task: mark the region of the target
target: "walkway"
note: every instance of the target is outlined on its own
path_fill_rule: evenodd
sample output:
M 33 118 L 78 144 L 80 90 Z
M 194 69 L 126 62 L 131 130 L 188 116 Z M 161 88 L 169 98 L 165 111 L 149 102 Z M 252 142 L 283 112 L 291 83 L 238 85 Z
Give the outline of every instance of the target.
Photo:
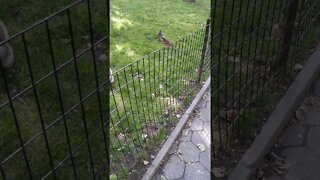
M 177 179 L 182 180 L 210 180 L 210 122 L 210 92 L 207 92 L 195 111 L 195 114 L 182 131 L 180 137 L 172 147 L 168 155 L 163 162 L 163 163 L 154 177 L 154 180 L 173 180 Z
M 266 172 L 266 179 L 275 180 L 320 180 L 320 77 L 309 92 L 301 103 L 299 108 L 295 112 L 295 117 L 292 118 L 290 123 L 283 133 L 275 149 L 278 161 L 268 162 L 269 166 L 273 167 L 273 171 Z M 275 172 L 279 169 L 278 173 Z M 284 174 L 281 174 L 282 170 Z

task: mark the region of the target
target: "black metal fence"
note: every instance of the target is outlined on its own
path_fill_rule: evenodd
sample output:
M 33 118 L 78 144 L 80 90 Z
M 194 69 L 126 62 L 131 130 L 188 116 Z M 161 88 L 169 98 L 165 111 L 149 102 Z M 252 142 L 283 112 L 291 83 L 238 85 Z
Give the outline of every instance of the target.
M 272 91 L 279 78 L 285 76 L 282 72 L 295 69 L 296 62 L 300 59 L 315 35 L 319 19 L 320 0 L 253 0 L 213 1 L 212 16 L 212 23 L 208 20 L 206 26 L 174 43 L 174 46 L 155 51 L 113 73 L 115 80 L 110 86 L 107 64 L 108 28 L 108 2 L 97 0 L 79 0 L 71 5 L 1 42 L 0 47 L 9 42 L 13 49 L 15 60 L 14 67 L 9 70 L 1 68 L 0 94 L 0 165 L 1 179 L 30 179 L 51 178 L 82 179 L 106 177 L 123 179 L 127 177 L 138 178 L 151 161 L 156 152 L 188 105 L 204 80 L 212 74 L 211 102 L 212 126 L 213 160 L 218 161 L 222 152 L 237 141 L 245 139 L 246 133 L 254 123 L 252 115 L 256 105 L 260 102 L 268 103 L 267 91 Z M 108 172 L 110 161 L 110 175 Z
M 319 23 L 319 10 L 320 1 L 308 0 L 303 1 L 293 0 L 251 0 L 225 1 L 216 0 L 213 2 L 212 15 L 212 72 L 215 76 L 212 77 L 212 87 L 211 91 L 212 99 L 211 105 L 212 117 L 212 126 L 213 160 L 214 164 L 218 165 L 224 157 L 232 155 L 232 160 L 239 158 L 239 153 L 233 151 L 243 151 L 239 147 L 249 146 L 246 143 L 248 139 L 253 139 L 259 128 L 263 122 L 263 117 L 267 115 L 267 111 L 272 101 L 280 97 L 273 96 L 276 92 L 283 91 L 290 81 L 285 79 L 290 79 L 291 75 L 297 72 L 299 69 L 297 58 L 305 59 L 305 54 L 313 44 L 314 42 Z
M 115 81 L 112 85 L 110 97 L 110 152 L 111 178 L 125 179 L 125 175 L 129 175 L 129 179 L 139 179 L 152 161 L 158 150 L 176 124 L 186 108 L 192 100 L 194 94 L 198 91 L 202 84 L 210 76 L 210 57 L 211 53 L 210 32 L 210 20 L 208 19 L 205 27 L 202 28 L 175 42 L 172 47 L 168 47 L 155 51 L 132 63 L 118 70 L 113 74 Z
M 61 179 L 82 179 L 95 178 L 102 175 L 107 177 L 108 157 L 108 135 L 106 130 L 108 114 L 107 100 L 108 94 L 107 88 L 108 80 L 107 56 L 108 34 L 108 5 L 106 1 L 96 0 L 78 0 L 60 11 L 38 22 L 0 43 L 1 48 L 8 43 L 12 46 L 14 55 L 14 66 L 10 69 L 1 68 L 0 99 L 0 179 Z
M 210 73 L 210 20 L 208 20 L 206 26 L 178 41 L 171 47 L 160 49 L 112 73 L 115 80 L 110 87 L 109 76 L 109 71 L 107 67 L 108 25 L 107 3 L 99 0 L 79 0 L 71 5 L 12 36 L 0 43 L 1 47 L 10 44 L 13 49 L 15 60 L 13 68 L 7 69 L 1 66 L 0 96 L 0 163 L 1 179 L 57 179 L 61 178 L 72 179 L 111 177 L 125 178 L 139 176 L 139 172 L 133 171 L 141 165 L 146 169 L 144 162 L 152 160 L 148 156 L 149 152 L 155 153 L 181 115 L 193 95 Z M 111 173 L 109 174 L 109 161 Z

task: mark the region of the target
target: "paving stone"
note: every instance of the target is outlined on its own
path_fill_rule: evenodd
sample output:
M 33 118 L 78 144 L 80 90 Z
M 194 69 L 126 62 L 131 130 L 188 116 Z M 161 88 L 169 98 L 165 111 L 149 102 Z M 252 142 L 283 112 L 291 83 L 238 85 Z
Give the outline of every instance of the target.
M 173 179 L 182 178 L 184 173 L 185 164 L 178 156 L 174 155 L 172 155 L 169 160 L 167 164 L 165 166 L 163 172 L 164 170 L 164 176 L 169 180 L 169 179 Z
M 191 128 L 189 128 L 193 131 L 196 131 L 203 130 L 203 124 L 204 124 L 200 119 L 196 117 L 192 122 Z
M 320 110 L 318 108 L 314 107 L 307 107 L 305 110 L 304 115 L 303 124 L 310 125 L 320 125 Z
M 191 130 L 188 130 L 188 134 L 185 136 L 186 135 L 181 135 L 179 138 L 179 140 L 180 142 L 189 141 L 191 140 L 192 132 Z
M 195 144 L 193 145 L 203 144 L 207 150 L 210 146 L 210 139 L 207 138 L 211 136 L 206 135 L 203 131 L 195 131 L 197 132 L 193 132 L 191 139 L 191 143 L 192 142 Z
M 206 104 L 206 108 L 203 108 L 199 109 L 199 118 L 203 121 L 207 122 L 211 121 L 210 103 L 209 102 Z
M 189 142 L 181 142 L 179 146 L 180 150 L 182 154 L 182 157 L 183 161 L 188 162 L 195 162 L 199 160 L 200 151 L 193 143 Z
M 288 127 L 285 132 L 283 136 L 281 137 L 279 141 L 279 145 L 283 147 L 292 146 L 298 146 L 302 145 L 305 137 L 306 127 L 304 127 L 301 125 L 293 125 L 289 127 Z
M 320 142 L 319 137 L 320 139 L 320 127 L 311 127 L 308 132 L 307 141 L 307 147 L 315 152 L 320 156 Z
M 210 149 L 206 149 L 205 151 L 201 152 L 200 153 L 200 159 L 199 161 L 209 172 L 211 168 L 211 162 L 210 153 Z
M 187 164 L 186 166 L 184 178 L 186 180 L 210 180 L 210 175 L 209 171 L 204 168 L 201 164 L 197 162 L 198 163 Z
M 297 180 L 295 179 L 304 180 L 319 180 L 320 174 L 320 156 L 314 153 L 310 150 L 305 147 L 296 147 L 294 148 L 288 148 L 283 150 L 281 155 L 285 156 L 285 158 L 291 165 L 288 172 L 285 176 L 285 179 L 290 180 Z

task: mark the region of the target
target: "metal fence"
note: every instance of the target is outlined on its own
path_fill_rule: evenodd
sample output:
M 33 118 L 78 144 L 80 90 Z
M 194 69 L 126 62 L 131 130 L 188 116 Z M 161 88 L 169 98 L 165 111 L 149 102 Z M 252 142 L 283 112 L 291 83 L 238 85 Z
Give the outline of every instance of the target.
M 12 46 L 15 57 L 14 67 L 9 70 L 1 68 L 0 94 L 0 169 L 2 179 L 43 179 L 50 178 L 83 179 L 104 177 L 119 178 L 139 178 L 141 174 L 153 157 L 174 126 L 205 79 L 211 74 L 211 96 L 213 161 L 218 162 L 221 154 L 238 142 L 246 139 L 246 133 L 254 123 L 252 116 L 256 106 L 259 102 L 267 103 L 266 92 L 272 90 L 280 77 L 285 75 L 281 72 L 294 70 L 296 64 L 308 48 L 319 24 L 319 0 L 232 0 L 216 0 L 212 2 L 212 19 L 207 21 L 206 26 L 175 42 L 173 46 L 155 51 L 113 73 L 115 80 L 110 86 L 107 64 L 108 30 L 108 3 L 98 0 L 80 0 L 1 42 L 0 47 L 8 43 Z
M 320 1 L 308 0 L 303 1 L 293 0 L 254 0 L 224 1 L 216 0 L 213 2 L 212 15 L 212 72 L 215 76 L 212 77 L 212 86 L 211 90 L 212 100 L 211 104 L 212 118 L 212 130 L 213 160 L 214 164 L 219 165 L 224 157 L 229 156 L 232 160 L 237 159 L 240 153 L 236 153 L 233 151 L 241 151 L 250 145 L 247 140 L 254 139 L 256 133 L 263 122 L 263 116 L 267 116 L 267 109 L 279 96 L 276 97 L 272 95 L 279 91 L 283 92 L 290 81 L 284 82 L 284 79 L 290 79 L 290 76 L 298 71 L 298 59 L 305 59 L 305 54 L 313 44 L 314 42 L 319 23 L 319 12 L 318 12 Z
M 147 157 L 150 152 L 155 153 L 183 112 L 195 93 L 210 73 L 210 19 L 202 28 L 175 42 L 173 46 L 155 51 L 113 73 L 115 80 L 110 86 L 107 64 L 108 28 L 108 4 L 103 1 L 95 0 L 80 0 L 12 36 L 0 43 L 1 48 L 9 44 L 13 47 L 15 59 L 13 68 L 7 69 L 1 66 L 0 96 L 0 162 L 1 179 L 58 179 L 62 178 L 71 179 L 95 179 L 100 177 L 113 177 L 124 178 L 138 176 L 142 172 L 135 173 L 134 169 L 139 169 L 139 165 L 145 160 L 151 161 Z M 109 176 L 109 162 L 111 167 Z
M 9 43 L 13 49 L 15 65 L 10 69 L 1 68 L 0 99 L 0 179 L 61 179 L 82 179 L 95 178 L 102 175 L 107 176 L 108 158 L 108 135 L 106 130 L 108 113 L 107 101 L 108 93 L 107 89 L 108 71 L 106 60 L 108 40 L 108 5 L 106 1 L 96 0 L 78 0 L 63 9 L 23 30 L 0 43 L 1 47 Z
M 210 31 L 210 20 L 208 19 L 205 27 L 198 30 L 175 42 L 172 47 L 165 47 L 159 50 L 155 51 L 132 63 L 118 70 L 113 74 L 115 81 L 112 85 L 110 96 L 110 153 L 111 177 L 116 177 L 120 179 L 125 179 L 127 174 L 129 179 L 139 179 L 153 159 L 161 145 L 166 139 L 169 134 L 192 100 L 194 94 L 198 91 L 202 84 L 210 74 L 210 58 L 211 54 Z

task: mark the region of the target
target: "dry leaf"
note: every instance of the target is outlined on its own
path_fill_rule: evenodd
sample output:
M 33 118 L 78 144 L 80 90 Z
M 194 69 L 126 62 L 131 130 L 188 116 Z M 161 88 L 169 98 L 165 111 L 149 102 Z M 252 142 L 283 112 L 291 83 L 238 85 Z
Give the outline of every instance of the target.
M 225 168 L 223 167 L 219 168 L 213 168 L 213 170 L 212 170 L 215 177 L 220 178 L 224 177 L 225 175 Z
M 167 180 L 165 176 L 161 175 L 160 176 L 160 180 Z
M 145 165 L 149 164 L 149 162 L 145 160 L 143 162 L 144 166 Z
M 278 156 L 274 153 L 272 153 L 274 152 L 270 153 L 271 161 L 271 166 L 274 171 L 278 174 L 281 175 L 287 172 L 290 167 L 290 163 L 288 162 L 284 159 Z
M 295 111 L 295 117 L 299 120 L 303 120 L 303 110 L 301 109 L 299 109 Z
M 117 136 L 120 141 L 124 141 L 125 139 L 125 134 L 121 133 L 119 133 L 118 136 Z
M 221 117 L 227 121 L 229 122 L 233 122 L 238 115 L 238 111 L 236 110 L 230 110 L 226 111 L 220 112 L 220 117 Z
M 183 95 L 179 96 L 179 100 L 183 101 L 185 97 L 186 96 L 181 96 Z
M 304 66 L 298 63 L 298 64 L 295 65 L 294 69 L 295 71 L 299 71 L 303 69 Z
M 187 136 L 189 132 L 189 130 L 188 129 L 184 129 L 182 132 L 182 133 L 183 136 Z
M 149 136 L 147 134 L 143 133 L 142 136 L 143 139 L 147 138 Z
M 197 144 L 197 146 L 201 152 L 205 151 L 205 146 L 202 144 Z

